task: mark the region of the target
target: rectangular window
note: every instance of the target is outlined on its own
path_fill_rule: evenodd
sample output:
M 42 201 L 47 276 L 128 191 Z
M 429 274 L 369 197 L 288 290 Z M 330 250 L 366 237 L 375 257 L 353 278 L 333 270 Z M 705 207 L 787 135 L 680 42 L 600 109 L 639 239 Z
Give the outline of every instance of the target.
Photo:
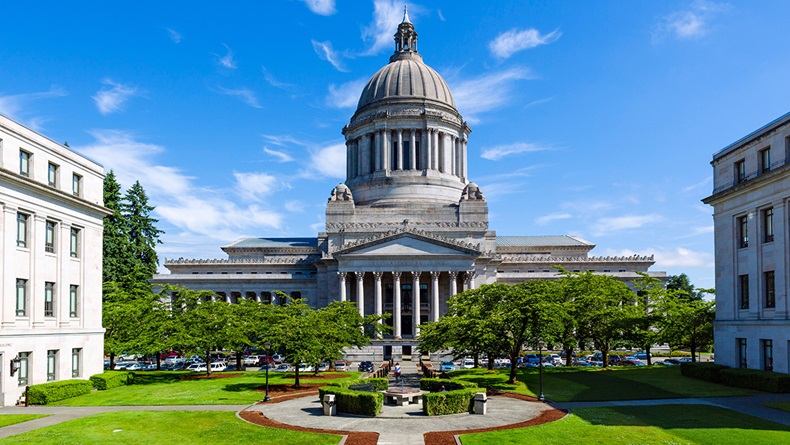
M 739 284 L 738 291 L 741 309 L 749 309 L 749 279 L 748 275 L 739 275 Z
M 45 228 L 45 251 L 49 253 L 55 253 L 56 249 L 56 233 L 57 223 L 53 221 L 46 221 Z
M 775 275 L 774 271 L 765 271 L 764 274 L 765 300 L 765 308 L 775 308 Z
M 763 242 L 767 243 L 774 241 L 773 207 L 762 210 L 763 232 Z
M 55 283 L 49 282 L 45 282 L 44 310 L 45 317 L 54 317 L 54 297 Z
M 736 184 L 744 182 L 746 179 L 745 161 L 741 160 L 734 163 L 735 177 L 735 182 Z
M 78 258 L 79 256 L 80 229 L 75 228 L 71 228 L 70 233 L 70 256 L 73 258 Z
M 772 340 L 768 339 L 761 340 L 762 348 L 763 370 L 768 371 L 773 371 L 773 367 Z
M 22 213 L 17 213 L 17 247 L 27 247 L 28 241 L 28 225 L 29 215 Z
M 28 177 L 30 176 L 31 153 L 27 152 L 23 150 L 20 150 L 20 158 L 19 171 L 20 175 Z
M 70 287 L 69 310 L 71 318 L 77 318 L 78 316 L 79 289 L 79 285 L 71 285 Z
M 58 169 L 59 169 L 58 165 L 54 164 L 50 162 L 48 165 L 48 185 L 54 187 L 58 186 L 57 185 L 58 177 Z
M 18 354 L 19 362 L 19 368 L 17 372 L 18 380 L 18 386 L 25 386 L 28 384 L 29 366 L 29 362 L 28 360 L 30 352 L 21 352 Z
M 748 216 L 744 215 L 737 218 L 738 236 L 738 240 L 739 248 L 744 248 L 748 247 Z
M 78 175 L 77 173 L 73 174 L 72 187 L 72 191 L 74 196 L 81 196 L 82 176 Z
M 16 316 L 21 317 L 25 317 L 27 314 L 27 279 L 17 279 L 16 284 Z
M 747 368 L 747 343 L 745 338 L 738 338 L 736 339 L 738 350 L 738 368 Z
M 81 376 L 81 358 L 82 348 L 73 348 L 72 351 L 71 374 L 72 378 L 77 378 Z
M 770 171 L 771 165 L 771 157 L 770 146 L 759 152 L 760 165 L 760 169 L 761 173 L 764 173 Z
M 57 371 L 57 360 L 58 350 L 47 350 L 47 382 L 56 381 Z

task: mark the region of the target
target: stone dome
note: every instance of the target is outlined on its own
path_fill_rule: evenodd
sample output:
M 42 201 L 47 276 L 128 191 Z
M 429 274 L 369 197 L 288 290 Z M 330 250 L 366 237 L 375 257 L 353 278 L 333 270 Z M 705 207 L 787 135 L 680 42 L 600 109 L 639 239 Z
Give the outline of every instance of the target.
M 454 101 L 447 83 L 436 71 L 422 62 L 420 57 L 396 57 L 371 77 L 362 92 L 357 109 L 359 110 L 372 103 L 391 99 L 400 99 L 433 100 L 455 109 Z

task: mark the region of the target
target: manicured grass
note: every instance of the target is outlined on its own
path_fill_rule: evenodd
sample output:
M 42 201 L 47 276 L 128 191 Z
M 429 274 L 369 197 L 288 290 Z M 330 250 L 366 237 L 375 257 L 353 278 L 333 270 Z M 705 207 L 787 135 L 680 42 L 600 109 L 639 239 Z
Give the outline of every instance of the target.
M 235 417 L 235 413 L 225 412 L 164 411 L 123 411 L 99 414 L 66 422 L 50 427 L 32 431 L 0 440 L 0 444 L 57 444 L 61 445 L 124 444 L 160 444 L 181 443 L 214 445 L 264 443 L 268 445 L 280 445 L 308 443 L 312 445 L 337 445 L 341 436 L 297 432 L 288 430 L 262 427 L 247 423 Z
M 161 371 L 163 372 L 136 373 L 135 384 L 104 391 L 94 391 L 89 394 L 50 404 L 54 406 L 147 406 L 170 405 L 196 405 L 249 404 L 263 399 L 264 395 L 262 391 L 265 387 L 265 374 L 259 371 L 243 372 L 237 377 L 186 380 L 182 378 L 189 373 Z M 269 373 L 269 385 L 293 385 L 294 381 L 292 373 Z M 302 384 L 322 384 L 343 379 L 323 379 L 313 380 L 303 375 L 299 378 Z M 348 371 L 346 379 L 357 379 L 360 373 Z
M 0 417 L 0 427 L 11 425 L 49 416 L 44 414 L 2 414 Z
M 790 402 L 766 402 L 768 403 L 764 403 L 764 406 L 772 408 L 790 412 Z
M 461 435 L 462 445 L 493 444 L 501 445 L 514 444 L 567 444 L 574 443 L 597 444 L 662 444 L 685 444 L 748 445 L 790 443 L 790 427 L 771 422 L 725 409 L 704 405 L 661 405 L 653 406 L 577 409 L 565 418 L 555 422 L 533 427 L 484 433 Z
M 543 378 L 544 394 L 548 400 L 559 402 L 576 401 L 594 401 L 706 397 L 751 395 L 757 391 L 730 387 L 701 380 L 682 376 L 679 367 L 656 367 L 639 368 L 625 367 L 613 367 L 605 370 L 601 368 L 566 368 L 544 369 Z M 507 385 L 508 370 L 502 370 L 490 375 L 484 370 L 456 371 L 450 374 L 476 383 L 487 388 L 518 392 L 535 396 L 539 391 L 539 375 L 536 369 L 525 369 L 518 372 L 519 385 Z

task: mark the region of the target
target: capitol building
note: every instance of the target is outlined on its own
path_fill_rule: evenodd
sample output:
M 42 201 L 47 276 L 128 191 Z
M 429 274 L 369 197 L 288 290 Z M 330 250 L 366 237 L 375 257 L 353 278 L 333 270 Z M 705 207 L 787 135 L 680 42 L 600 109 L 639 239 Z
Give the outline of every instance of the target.
M 362 91 L 356 111 L 342 131 L 346 141 L 346 181 L 329 192 L 326 207 L 325 231 L 308 238 L 243 238 L 222 247 L 228 259 L 166 259 L 164 265 L 171 273 L 155 275 L 154 285 L 173 284 L 196 290 L 211 290 L 231 304 L 245 298 L 279 304 L 275 290 L 303 300 L 318 308 L 336 300 L 355 302 L 361 314 L 390 314 L 386 321 L 393 330 L 364 350 L 348 354 L 407 360 L 418 343 L 419 324 L 436 320 L 447 311 L 448 297 L 464 290 L 496 282 L 513 284 L 532 279 L 549 279 L 558 277 L 557 264 L 572 272 L 592 271 L 630 282 L 641 272 L 663 279 L 666 273 L 648 271 L 654 263 L 653 256 L 598 257 L 588 255 L 595 245 L 578 237 L 565 235 L 499 236 L 489 227 L 487 202 L 483 189 L 468 178 L 468 145 L 471 129 L 456 108 L 451 92 L 445 80 L 422 60 L 414 27 L 406 14 L 395 35 L 395 50 L 388 63 L 371 77 Z

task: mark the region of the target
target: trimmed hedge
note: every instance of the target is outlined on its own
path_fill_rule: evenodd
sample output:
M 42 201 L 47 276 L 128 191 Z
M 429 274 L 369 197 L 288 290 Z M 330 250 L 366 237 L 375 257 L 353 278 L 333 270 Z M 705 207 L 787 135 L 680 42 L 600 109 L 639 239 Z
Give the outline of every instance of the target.
M 97 374 L 90 377 L 90 380 L 94 387 L 100 390 L 106 390 L 125 385 L 132 385 L 134 378 L 134 374 L 126 371 L 106 371 L 102 374 Z
M 28 403 L 36 405 L 46 405 L 50 403 L 78 396 L 88 394 L 92 391 L 93 384 L 87 380 L 74 380 L 59 381 L 35 385 L 30 386 L 28 390 Z
M 357 391 L 337 386 L 326 386 L 318 389 L 322 401 L 325 394 L 335 394 L 335 404 L 339 412 L 369 416 L 376 416 L 381 412 L 384 396 L 381 392 L 373 392 Z
M 429 416 L 442 415 L 472 412 L 474 407 L 474 397 L 476 393 L 482 391 L 478 388 L 466 388 L 451 391 L 426 393 L 422 395 L 423 405 L 423 413 Z
M 681 374 L 688 377 L 691 377 L 716 383 L 722 383 L 721 372 L 726 369 L 730 369 L 726 366 L 707 362 L 685 362 L 680 365 Z
M 372 392 L 356 388 L 349 388 L 353 386 L 360 387 L 372 385 L 372 391 L 383 391 L 388 389 L 388 378 L 368 378 L 366 379 L 345 381 L 328 383 L 325 387 L 319 388 L 319 395 L 320 400 L 323 400 L 323 395 L 320 390 L 326 387 L 337 387 L 344 389 L 351 389 L 359 391 Z
M 478 388 L 477 384 L 468 381 L 457 379 L 447 380 L 449 379 L 431 378 L 422 378 L 420 381 L 420 389 L 424 391 L 438 392 L 442 391 L 442 385 L 446 391 L 452 391 L 460 389 L 474 388 Z
M 721 380 L 725 385 L 762 391 L 776 393 L 786 393 L 790 392 L 790 375 L 760 370 L 750 369 L 733 368 L 720 370 L 720 376 Z

